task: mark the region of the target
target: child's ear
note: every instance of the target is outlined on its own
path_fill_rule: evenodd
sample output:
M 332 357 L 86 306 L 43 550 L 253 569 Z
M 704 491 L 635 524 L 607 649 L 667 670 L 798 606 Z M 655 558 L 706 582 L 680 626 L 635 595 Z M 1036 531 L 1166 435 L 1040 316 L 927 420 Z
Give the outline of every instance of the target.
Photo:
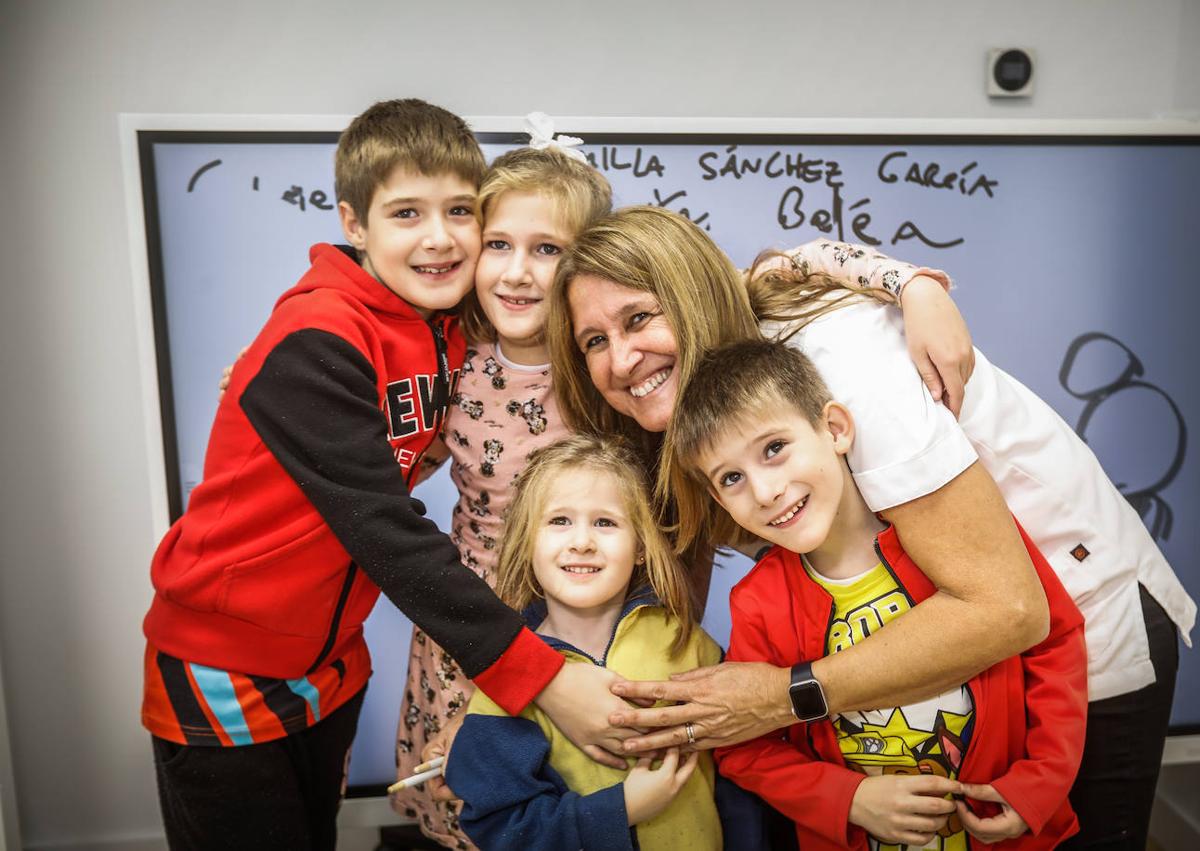
M 843 455 L 849 452 L 854 440 L 854 424 L 852 416 L 845 406 L 835 401 L 830 401 L 823 407 L 822 418 L 825 426 L 833 439 L 833 447 L 838 454 Z
M 338 204 L 338 212 L 344 234 L 349 244 L 359 251 L 365 250 L 366 238 L 366 228 L 365 223 L 361 221 L 349 203 L 341 200 Z

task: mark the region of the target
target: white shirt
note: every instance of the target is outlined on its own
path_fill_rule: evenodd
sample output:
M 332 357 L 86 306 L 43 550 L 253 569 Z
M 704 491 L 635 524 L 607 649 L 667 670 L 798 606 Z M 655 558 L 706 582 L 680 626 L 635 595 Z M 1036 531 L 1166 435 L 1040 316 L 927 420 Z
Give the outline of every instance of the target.
M 1141 582 L 1177 625 L 1188 647 L 1197 609 L 1132 507 L 1106 476 L 1093 452 L 1046 403 L 975 350 L 975 370 L 968 384 L 959 421 L 943 406 L 934 402 L 908 356 L 900 310 L 866 300 L 831 312 L 796 333 L 788 342 L 813 359 L 835 399 L 847 406 L 857 423 L 855 441 L 848 460 L 861 493 L 872 511 L 880 511 L 937 490 L 978 458 L 997 483 L 1012 512 L 1044 554 L 1085 617 L 1090 700 L 1101 700 L 1141 688 L 1155 681 L 1137 587 Z M 772 338 L 787 329 L 778 323 L 763 323 L 763 334 Z

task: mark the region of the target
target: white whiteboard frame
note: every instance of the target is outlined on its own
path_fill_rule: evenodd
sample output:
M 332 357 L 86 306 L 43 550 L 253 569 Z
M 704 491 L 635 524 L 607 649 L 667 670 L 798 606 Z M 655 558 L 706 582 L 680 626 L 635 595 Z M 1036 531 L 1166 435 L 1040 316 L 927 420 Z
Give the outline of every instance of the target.
M 143 426 L 147 452 L 148 485 L 152 508 L 153 546 L 169 529 L 169 499 L 163 441 L 155 343 L 138 140 L 139 131 L 341 132 L 353 119 L 353 115 L 123 114 L 118 115 L 139 365 L 143 405 Z M 983 136 L 1008 137 L 1152 137 L 1200 135 L 1200 121 L 1164 120 L 1061 120 L 777 118 L 594 116 L 555 116 L 555 126 L 574 135 L 630 133 L 762 135 Z M 378 798 L 347 799 L 341 821 L 351 824 L 405 823 Z M 1200 763 L 1200 735 L 1168 736 L 1163 764 Z M 524 133 L 526 124 L 523 116 L 464 116 L 473 130 L 482 133 Z

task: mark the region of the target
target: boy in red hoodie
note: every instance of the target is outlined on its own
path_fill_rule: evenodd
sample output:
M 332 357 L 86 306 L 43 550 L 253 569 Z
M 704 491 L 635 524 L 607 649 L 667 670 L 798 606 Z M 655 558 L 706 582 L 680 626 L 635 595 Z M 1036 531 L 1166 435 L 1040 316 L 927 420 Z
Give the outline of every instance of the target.
M 162 811 L 171 848 L 333 848 L 345 764 L 371 665 L 361 626 L 381 591 L 455 659 L 482 690 L 515 715 L 535 697 L 552 713 L 571 703 L 580 686 L 557 675 L 563 658 L 533 635 L 475 574 L 461 566 L 457 549 L 408 494 L 423 455 L 439 431 L 466 349 L 451 310 L 471 286 L 481 241 L 473 202 L 486 165 L 477 143 L 462 119 L 417 99 L 377 103 L 353 121 L 340 138 L 334 165 L 339 213 L 349 246 L 315 245 L 310 270 L 279 301 L 263 329 L 236 366 L 212 427 L 203 480 L 157 550 L 151 569 L 156 595 L 144 623 L 147 642 L 142 719 L 152 736 Z
M 667 441 L 682 474 L 676 477 L 681 513 L 709 493 L 740 527 L 775 545 L 732 591 L 729 661 L 764 661 L 793 668 L 793 703 L 798 722 L 782 732 L 716 751 L 721 773 L 763 798 L 794 821 L 802 849 L 869 848 L 900 844 L 948 851 L 996 841 L 1020 849 L 1051 849 L 1079 829 L 1066 797 L 1079 767 L 1084 740 L 1087 696 L 1083 619 L 1049 566 L 1027 537 L 1026 545 L 1045 589 L 1051 616 L 1050 634 L 1039 644 L 963 683 L 916 682 L 889 707 L 828 718 L 816 682 L 805 676 L 806 663 L 859 642 L 933 593 L 934 587 L 904 551 L 895 532 L 867 509 L 844 460 L 855 435 L 850 412 L 831 398 L 814 367 L 803 355 L 781 343 L 754 341 L 731 345 L 708 355 L 680 397 Z

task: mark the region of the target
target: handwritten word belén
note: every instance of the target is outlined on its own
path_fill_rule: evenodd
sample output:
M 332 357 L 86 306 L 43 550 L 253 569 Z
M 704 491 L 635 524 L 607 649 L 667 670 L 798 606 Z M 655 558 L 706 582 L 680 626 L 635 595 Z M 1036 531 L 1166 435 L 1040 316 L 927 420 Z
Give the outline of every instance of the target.
M 997 187 L 999 182 L 982 174 L 968 178 L 968 173 L 977 167 L 978 163 L 973 161 L 959 170 L 941 173 L 942 166 L 935 162 L 922 166 L 915 161 L 910 164 L 904 176 L 904 181 L 929 188 L 958 190 L 963 195 L 970 196 L 981 189 L 990 197 L 994 197 L 993 189 Z M 881 159 L 877 171 L 879 179 L 886 183 L 896 183 L 899 179 L 898 173 L 893 170 L 893 160 L 901 160 L 908 157 L 908 152 L 903 150 L 889 152 Z M 894 167 L 902 167 L 902 163 L 896 162 Z
M 845 207 L 838 185 L 833 186 L 831 202 L 827 208 L 816 209 L 809 215 L 803 210 L 804 188 L 794 184 L 783 192 L 777 208 L 777 223 L 785 230 L 793 230 L 808 222 L 810 226 L 825 234 L 836 232 L 838 241 L 846 241 L 845 215 L 870 205 L 871 198 L 862 198 Z M 903 240 L 916 238 L 930 247 L 942 249 L 954 247 L 964 242 L 962 237 L 946 241 L 936 241 L 925 235 L 915 223 L 905 220 L 895 231 L 891 240 L 892 246 Z M 882 242 L 867 231 L 872 219 L 871 214 L 864 209 L 851 219 L 850 226 L 855 241 L 872 246 L 879 246 Z

